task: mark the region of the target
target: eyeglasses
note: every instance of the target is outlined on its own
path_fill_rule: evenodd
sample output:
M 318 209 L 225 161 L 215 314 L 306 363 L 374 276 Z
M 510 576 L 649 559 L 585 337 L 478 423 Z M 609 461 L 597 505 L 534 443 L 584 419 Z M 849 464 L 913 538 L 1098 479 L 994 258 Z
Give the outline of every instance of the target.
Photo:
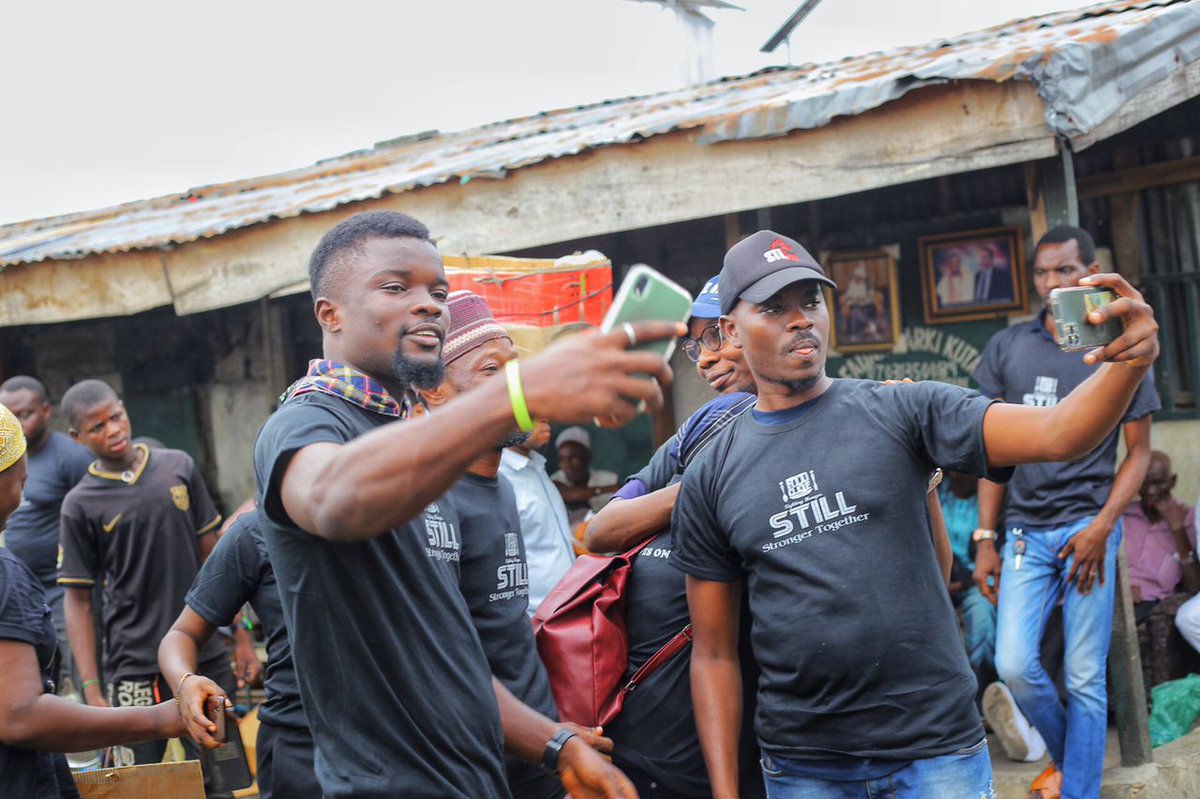
M 723 341 L 719 325 L 715 324 L 703 329 L 700 336 L 696 338 L 688 337 L 682 340 L 682 349 L 686 356 L 694 363 L 699 361 L 701 353 L 701 344 L 706 349 L 714 352 L 720 349 Z

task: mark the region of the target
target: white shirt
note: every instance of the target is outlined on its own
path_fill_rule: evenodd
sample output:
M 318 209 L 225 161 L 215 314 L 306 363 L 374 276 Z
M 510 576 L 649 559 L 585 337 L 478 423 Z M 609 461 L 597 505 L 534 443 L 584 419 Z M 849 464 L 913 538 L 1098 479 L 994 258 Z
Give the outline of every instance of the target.
M 572 529 L 580 522 L 600 511 L 609 501 L 614 496 L 614 492 L 607 492 L 590 497 L 587 506 L 573 510 L 568 509 L 568 520 Z M 619 485 L 620 481 L 616 473 L 604 470 L 589 470 L 589 479 L 587 485 L 592 488 Z M 550 475 L 552 482 L 563 485 L 569 485 L 569 481 L 562 469 Z
M 565 574 L 575 560 L 573 542 L 568 524 L 566 509 L 560 494 L 545 470 L 546 459 L 539 453 L 533 452 L 527 457 L 510 449 L 504 449 L 501 456 L 500 474 L 509 481 L 515 494 L 527 559 L 529 582 L 529 612 L 531 616 L 550 591 Z

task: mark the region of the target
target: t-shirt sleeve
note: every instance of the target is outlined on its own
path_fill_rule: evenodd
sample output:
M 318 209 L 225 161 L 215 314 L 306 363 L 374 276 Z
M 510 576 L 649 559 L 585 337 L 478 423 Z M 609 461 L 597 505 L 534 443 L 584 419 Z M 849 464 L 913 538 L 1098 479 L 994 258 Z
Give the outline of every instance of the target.
M 190 465 L 190 474 L 189 481 L 190 509 L 197 536 L 204 535 L 215 530 L 222 520 L 222 516 L 217 510 L 209 493 L 205 481 L 192 461 Z
M 37 647 L 42 641 L 44 626 L 44 600 L 41 588 L 27 568 L 14 557 L 1 557 L 0 562 L 0 639 L 19 641 Z
M 931 464 L 987 478 L 995 482 L 1008 482 L 1014 470 L 1010 467 L 992 468 L 988 467 L 982 420 L 994 400 L 968 389 L 934 381 L 923 382 L 890 387 L 903 417 L 897 420 L 902 428 L 906 429 L 917 451 L 925 453 Z
M 58 584 L 66 586 L 91 586 L 95 584 L 99 566 L 100 558 L 97 539 L 88 520 L 69 493 L 63 504 L 60 517 L 60 538 L 61 558 L 59 568 Z
M 1124 423 L 1138 420 L 1162 409 L 1161 401 L 1154 382 L 1154 371 L 1152 367 L 1144 377 L 1138 387 L 1122 421 Z
M 743 578 L 740 555 L 731 546 L 727 533 L 721 528 L 714 509 L 716 494 L 711 491 L 709 471 L 705 466 L 711 459 L 706 458 L 688 469 L 685 473 L 672 515 L 673 552 L 669 562 L 685 573 L 702 579 L 724 582 L 734 582 Z
M 988 398 L 998 398 L 1004 395 L 1003 369 L 1002 356 L 1003 348 L 998 340 L 1002 337 L 998 333 L 990 339 L 985 347 L 978 365 L 972 376 L 979 387 L 979 393 Z
M 265 421 L 255 445 L 254 457 L 260 511 L 273 521 L 290 527 L 293 523 L 283 506 L 280 491 L 282 480 L 293 457 L 301 448 L 318 443 L 345 443 L 353 437 L 331 410 L 300 399 L 288 402 Z
M 249 601 L 257 588 L 262 572 L 262 555 L 247 528 L 246 514 L 238 518 L 220 540 L 202 567 L 185 598 L 186 604 L 207 622 L 216 626 L 228 625 L 240 608 Z
M 73 488 L 87 474 L 88 468 L 93 460 L 92 456 L 84 447 L 72 444 L 67 450 L 59 465 L 64 483 Z
M 668 486 L 678 470 L 678 450 L 681 429 L 656 450 L 651 459 L 644 468 L 629 478 L 627 482 L 639 481 L 645 489 L 645 493 L 652 492 Z

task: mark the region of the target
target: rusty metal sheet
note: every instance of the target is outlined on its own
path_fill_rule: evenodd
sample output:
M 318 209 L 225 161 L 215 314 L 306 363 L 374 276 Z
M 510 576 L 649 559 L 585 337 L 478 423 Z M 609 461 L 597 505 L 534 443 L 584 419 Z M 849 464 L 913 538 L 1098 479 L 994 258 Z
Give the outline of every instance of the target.
M 727 141 L 769 138 L 828 124 L 834 117 L 858 115 L 921 87 L 962 80 L 1033 82 L 1044 104 L 1048 128 L 1066 139 L 1083 136 L 1114 114 L 1127 100 L 1200 59 L 1200 0 L 1119 0 L 1005 24 L 955 38 L 817 65 L 773 69 L 658 94 L 552 111 L 453 133 L 429 133 L 407 137 L 281 174 L 197 188 L 181 196 L 167 196 L 100 210 L 0 226 L 0 266 L 169 246 L 213 237 L 248 226 L 450 181 L 503 180 L 511 170 L 605 146 L 629 145 L 651 136 L 693 129 L 698 147 Z

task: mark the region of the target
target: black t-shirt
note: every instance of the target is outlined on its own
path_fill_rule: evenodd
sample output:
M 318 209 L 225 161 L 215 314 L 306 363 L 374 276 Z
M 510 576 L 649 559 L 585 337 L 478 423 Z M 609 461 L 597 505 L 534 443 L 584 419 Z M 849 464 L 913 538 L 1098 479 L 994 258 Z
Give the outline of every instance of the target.
M 973 376 L 984 395 L 1002 399 L 1006 402 L 1043 407 L 1054 406 L 1095 372 L 1100 366 L 1084 364 L 1082 352 L 1062 352 L 1043 326 L 1044 314 L 1029 322 L 1008 328 L 998 333 L 989 341 Z M 1044 528 L 1065 525 L 1096 514 L 1107 501 L 1113 483 L 1119 428 L 1112 431 L 1098 447 L 1078 461 L 1024 464 L 1017 467 L 1006 492 L 1005 525 Z M 1131 401 L 1121 422 L 1136 421 L 1161 408 L 1152 373 L 1147 373 Z
M 22 642 L 33 647 L 44 679 L 49 679 L 56 652 L 57 637 L 40 583 L 30 569 L 9 551 L 0 547 L 0 639 Z M 0 743 L 0 791 L 3 795 L 25 799 L 63 799 L 79 796 L 62 756 Z
M 468 473 L 463 475 L 448 493 L 458 513 L 462 544 L 460 571 L 461 589 L 482 644 L 492 674 L 518 699 L 549 718 L 558 719 L 557 711 L 545 669 L 538 655 L 528 614 L 528 572 L 515 497 L 507 481 L 500 478 L 488 478 Z M 515 797 L 562 795 L 561 783 L 537 765 L 506 757 L 509 786 Z
M 487 661 L 458 584 L 459 523 L 451 501 L 442 497 L 415 519 L 365 542 L 332 543 L 297 528 L 286 514 L 279 493 L 283 475 L 296 451 L 316 443 L 346 443 L 393 420 L 336 397 L 314 392 L 291 398 L 263 425 L 254 449 L 261 523 L 278 582 L 303 704 L 316 747 L 315 770 L 326 798 L 413 797 L 480 799 L 507 796 L 500 720 Z
M 689 466 L 674 510 L 672 565 L 703 580 L 747 581 L 754 655 L 761 669 L 756 727 L 762 748 L 783 758 L 823 762 L 855 758 L 910 760 L 944 755 L 978 743 L 983 731 L 974 703 L 975 683 L 932 547 L 925 496 L 928 477 L 935 464 L 1004 481 L 1011 470 L 988 470 L 981 423 L 990 401 L 973 392 L 933 381 L 895 386 L 842 378 L 792 422 L 766 426 L 745 413 Z
M 614 742 L 614 763 L 643 771 L 676 793 L 700 797 L 712 793 L 696 729 L 690 687 L 690 659 L 687 651 L 666 663 L 643 681 L 624 703 L 621 714 L 608 726 L 607 732 Z M 631 568 L 627 584 L 625 614 L 629 652 L 626 680 L 689 622 L 684 574 L 670 565 L 674 539 L 669 530 L 662 531 L 640 553 Z M 616 494 L 623 499 L 634 499 L 678 482 L 688 464 L 731 423 L 752 405 L 755 397 L 741 393 L 717 397 L 704 405 L 682 425 L 676 435 L 662 445 L 645 468 L 636 474 Z M 750 652 L 748 614 L 744 607 L 740 648 L 743 688 L 743 728 L 740 746 L 741 795 L 749 799 L 765 794 L 758 764 L 758 747 L 752 730 L 757 669 Z
M 184 607 L 184 598 L 200 568 L 199 536 L 215 530 L 221 519 L 189 454 L 171 449 L 148 449 L 139 443 L 144 452 L 143 462 L 127 483 L 121 475 L 105 472 L 96 463 L 63 501 L 61 521 L 62 560 L 58 583 L 70 587 L 103 584 L 104 674 L 110 682 L 158 674 L 157 646 Z M 201 663 L 220 656 L 223 651 L 220 641 L 213 638 L 199 653 Z
M 230 624 L 240 608 L 248 602 L 253 608 L 265 632 L 268 659 L 265 683 L 266 698 L 258 716 L 264 722 L 307 730 L 290 650 L 278 588 L 262 535 L 257 513 L 251 510 L 235 519 L 205 562 L 185 599 L 187 605 L 208 623 L 217 626 Z
M 53 586 L 57 578 L 57 559 L 59 543 L 60 511 L 64 497 L 83 477 L 93 459 L 87 450 L 62 433 L 52 432 L 44 446 L 37 452 L 27 452 L 27 480 L 23 490 L 21 504 L 9 517 L 5 530 L 5 545 L 31 569 L 44 586 Z

